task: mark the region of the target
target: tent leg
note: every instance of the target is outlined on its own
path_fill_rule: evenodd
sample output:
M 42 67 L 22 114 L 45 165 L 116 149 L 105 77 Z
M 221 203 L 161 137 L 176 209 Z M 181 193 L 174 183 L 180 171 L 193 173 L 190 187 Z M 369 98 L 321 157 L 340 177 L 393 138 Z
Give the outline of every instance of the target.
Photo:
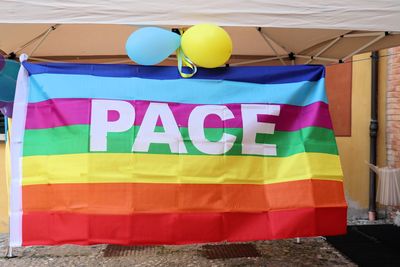
M 15 257 L 17 257 L 13 255 L 13 247 L 11 245 L 11 233 L 9 230 L 8 237 L 8 242 L 7 251 L 5 257 L 6 259 L 10 259 Z M 11 225 L 11 217 L 9 213 L 9 225 Z
M 13 248 L 10 246 L 9 245 L 7 249 L 7 253 L 5 257 L 5 258 L 10 259 L 10 258 L 14 258 L 16 257 L 13 253 Z
M 300 244 L 301 242 L 301 240 L 298 236 L 296 239 L 296 244 Z

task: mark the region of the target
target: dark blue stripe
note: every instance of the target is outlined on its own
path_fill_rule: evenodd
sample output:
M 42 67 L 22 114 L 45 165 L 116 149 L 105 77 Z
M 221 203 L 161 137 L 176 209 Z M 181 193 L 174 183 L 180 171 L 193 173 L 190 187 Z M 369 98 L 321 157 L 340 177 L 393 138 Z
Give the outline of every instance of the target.
M 267 66 L 245 67 L 225 67 L 210 69 L 199 68 L 197 74 L 190 79 L 199 79 L 222 80 L 244 82 L 264 84 L 270 84 L 289 83 L 307 81 L 317 81 L 325 76 L 325 68 L 321 65 L 298 65 L 296 66 Z M 65 74 L 75 74 L 99 76 L 112 77 L 133 77 L 164 80 L 171 79 L 183 79 L 180 76 L 176 67 L 144 66 L 113 64 L 90 64 L 56 63 L 32 63 L 24 62 L 23 65 L 31 75 L 44 73 Z

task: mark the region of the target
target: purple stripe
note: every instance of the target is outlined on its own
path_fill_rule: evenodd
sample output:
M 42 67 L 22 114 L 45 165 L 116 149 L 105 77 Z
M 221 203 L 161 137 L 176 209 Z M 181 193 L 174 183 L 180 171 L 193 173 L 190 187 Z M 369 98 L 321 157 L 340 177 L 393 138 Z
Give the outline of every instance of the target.
M 1 101 L 0 102 L 0 112 L 4 115 L 11 118 L 12 117 L 13 107 L 13 102 Z
M 91 99 L 52 99 L 36 103 L 29 103 L 26 125 L 26 129 L 38 129 L 80 124 L 90 124 Z M 259 115 L 259 121 L 275 123 L 275 130 L 280 131 L 295 131 L 307 127 L 314 126 L 332 129 L 332 125 L 330 119 L 328 105 L 322 102 L 317 102 L 306 106 L 280 105 L 281 109 L 280 116 Z M 225 104 L 233 113 L 235 118 L 222 122 L 217 116 L 211 115 L 206 118 L 205 123 L 205 128 L 242 128 L 242 121 L 240 109 L 240 104 Z M 188 123 L 188 117 L 192 110 L 198 105 L 193 104 L 167 103 L 172 111 L 177 122 L 180 127 L 187 127 Z M 135 106 L 136 114 L 135 125 L 141 125 L 145 113 L 150 102 L 137 100 L 135 101 L 127 101 Z M 118 113 L 114 112 L 109 112 L 109 121 L 118 120 Z M 157 125 L 161 125 L 159 121 Z

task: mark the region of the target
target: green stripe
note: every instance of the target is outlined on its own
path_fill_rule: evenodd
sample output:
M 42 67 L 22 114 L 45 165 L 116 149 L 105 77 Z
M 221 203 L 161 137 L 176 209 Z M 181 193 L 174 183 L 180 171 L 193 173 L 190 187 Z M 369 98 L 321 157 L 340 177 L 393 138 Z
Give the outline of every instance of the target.
M 31 130 L 26 130 L 24 138 L 24 156 L 43 155 L 68 154 L 89 153 L 89 125 L 75 125 L 54 128 Z M 295 154 L 305 152 L 313 152 L 333 154 L 337 155 L 338 153 L 333 131 L 329 129 L 314 127 L 309 127 L 296 131 L 289 132 L 281 131 L 276 131 L 273 135 L 267 134 L 257 134 L 256 143 L 277 144 L 277 157 L 286 157 Z M 139 126 L 135 126 L 128 131 L 120 133 L 108 133 L 108 153 L 130 153 L 135 136 L 138 132 Z M 226 155 L 241 155 L 242 147 L 241 143 L 242 139 L 242 128 L 206 128 L 205 133 L 206 137 L 211 141 L 215 141 L 219 140 L 224 132 L 230 134 L 237 136 L 236 140 L 233 147 Z M 181 133 L 189 155 L 205 155 L 192 144 L 189 137 L 187 128 L 180 128 Z M 171 154 L 168 144 L 151 144 L 148 153 L 155 154 Z M 157 127 L 155 131 L 163 131 L 162 127 Z

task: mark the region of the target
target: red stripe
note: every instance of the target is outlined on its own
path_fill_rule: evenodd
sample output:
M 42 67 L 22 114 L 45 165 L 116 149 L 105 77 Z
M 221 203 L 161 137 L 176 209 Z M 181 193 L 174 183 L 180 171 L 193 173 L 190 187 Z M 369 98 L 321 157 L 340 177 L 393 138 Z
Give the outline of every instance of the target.
M 36 103 L 29 103 L 28 108 L 26 124 L 26 129 L 39 129 L 81 124 L 90 124 L 90 119 L 91 99 L 54 99 Z M 318 102 L 305 106 L 281 105 L 280 116 L 259 115 L 259 121 L 265 122 L 276 123 L 275 130 L 280 131 L 296 131 L 303 128 L 312 126 L 332 129 L 332 125 L 330 119 L 328 105 L 322 102 Z M 234 114 L 234 118 L 223 122 L 216 116 L 208 116 L 205 122 L 205 128 L 242 128 L 241 108 L 240 104 L 225 104 Z M 188 117 L 192 110 L 200 105 L 176 103 L 168 103 L 179 126 L 184 127 L 188 127 Z M 149 105 L 150 101 L 127 101 L 136 107 L 136 112 L 135 125 L 141 125 L 145 113 Z M 110 121 L 118 120 L 118 114 L 111 112 L 109 117 Z M 159 127 L 161 122 L 158 122 Z
M 142 213 L 137 213 L 129 215 L 111 215 L 83 214 L 56 212 L 37 212 L 23 213 L 23 246 L 73 244 L 86 245 L 103 243 L 127 245 L 150 244 L 183 244 L 227 241 L 231 242 L 244 241 L 277 239 L 314 236 L 345 234 L 347 207 L 337 207 L 333 208 L 309 208 L 253 213 L 170 213 L 166 214 Z

